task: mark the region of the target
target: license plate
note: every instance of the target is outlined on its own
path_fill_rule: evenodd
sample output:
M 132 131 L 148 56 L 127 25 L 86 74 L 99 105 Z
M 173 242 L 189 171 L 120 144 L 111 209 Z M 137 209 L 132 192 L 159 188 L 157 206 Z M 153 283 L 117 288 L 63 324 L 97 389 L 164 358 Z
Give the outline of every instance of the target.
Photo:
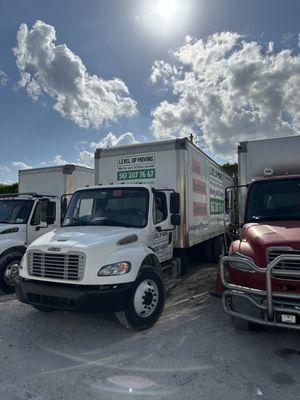
M 282 313 L 281 318 L 282 322 L 287 323 L 295 324 L 296 322 L 296 316 L 293 315 L 283 314 Z

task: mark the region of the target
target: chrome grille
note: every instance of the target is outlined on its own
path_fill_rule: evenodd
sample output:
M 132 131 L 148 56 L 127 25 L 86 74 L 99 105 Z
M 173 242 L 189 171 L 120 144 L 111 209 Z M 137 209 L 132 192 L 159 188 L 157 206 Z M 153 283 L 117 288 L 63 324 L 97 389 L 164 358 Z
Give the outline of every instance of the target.
M 282 277 L 287 275 L 284 275 L 284 272 L 288 272 L 291 278 L 295 279 L 297 274 L 298 276 L 300 272 L 300 260 L 285 260 L 287 261 L 282 261 L 275 266 L 273 270 L 276 274 L 276 276 L 280 276 L 280 272 L 282 272 Z M 267 250 L 267 259 L 269 264 L 272 261 L 277 257 L 281 255 L 285 255 L 289 256 L 292 255 L 296 255 L 300 256 L 300 250 L 296 250 L 291 248 L 271 248 Z M 293 272 L 295 272 L 295 276 L 293 278 Z M 297 278 L 299 279 L 299 275 Z
M 28 255 L 28 271 L 29 275 L 33 276 L 42 277 L 65 280 L 73 280 L 77 281 L 82 280 L 84 272 L 85 260 L 85 255 L 81 253 L 77 253 L 73 252 L 72 253 L 60 254 L 37 252 L 30 252 Z

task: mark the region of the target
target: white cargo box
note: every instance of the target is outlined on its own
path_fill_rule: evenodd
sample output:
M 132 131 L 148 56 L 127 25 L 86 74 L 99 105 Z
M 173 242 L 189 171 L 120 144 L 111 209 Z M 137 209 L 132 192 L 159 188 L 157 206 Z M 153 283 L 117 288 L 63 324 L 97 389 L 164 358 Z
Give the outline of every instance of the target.
M 72 193 L 77 189 L 89 185 L 93 185 L 95 181 L 95 174 L 93 169 L 88 168 L 71 164 L 66 165 L 50 167 L 29 169 L 19 171 L 19 193 L 31 193 L 31 192 L 43 195 L 49 195 L 61 197 L 63 194 Z
M 300 136 L 290 136 L 292 137 L 277 138 L 240 142 L 238 149 L 239 179 L 239 184 L 248 184 L 253 178 L 263 177 L 265 169 L 273 169 L 273 175 L 282 175 L 300 173 L 299 153 L 300 151 Z
M 274 138 L 241 142 L 238 147 L 238 175 L 239 185 L 245 185 L 255 178 L 263 178 L 265 171 L 273 171 L 272 175 L 275 176 L 300 173 L 300 164 L 299 160 L 300 146 L 300 136 L 290 136 L 292 137 Z M 245 200 L 247 191 L 246 188 L 241 188 L 239 192 L 239 219 L 242 224 L 244 217 Z
M 138 183 L 151 185 L 157 189 L 169 188 L 179 192 L 181 197 L 181 224 L 178 228 L 177 238 L 175 242 L 175 247 L 186 248 L 224 233 L 224 228 L 220 223 L 220 216 L 224 211 L 224 195 L 225 187 L 232 185 L 232 180 L 221 167 L 187 139 L 185 138 L 165 141 L 140 144 L 104 149 L 98 149 L 95 154 L 95 162 L 96 184 L 120 184 Z

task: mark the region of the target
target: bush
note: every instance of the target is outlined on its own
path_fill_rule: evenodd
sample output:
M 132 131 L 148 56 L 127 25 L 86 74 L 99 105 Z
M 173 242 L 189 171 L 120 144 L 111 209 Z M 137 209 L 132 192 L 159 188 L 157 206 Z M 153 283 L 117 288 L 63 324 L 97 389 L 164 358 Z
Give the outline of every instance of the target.
M 11 193 L 17 193 L 18 191 L 18 184 L 16 183 L 9 185 L 0 183 L 0 194 Z

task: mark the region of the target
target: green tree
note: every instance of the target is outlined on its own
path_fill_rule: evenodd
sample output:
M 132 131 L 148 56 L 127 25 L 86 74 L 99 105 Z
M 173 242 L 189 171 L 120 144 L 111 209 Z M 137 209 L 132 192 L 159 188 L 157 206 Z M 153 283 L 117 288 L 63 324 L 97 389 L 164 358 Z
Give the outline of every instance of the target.
M 227 164 L 223 164 L 222 167 L 226 172 L 234 177 L 237 177 L 238 173 L 238 164 L 236 163 L 225 163 Z
M 11 184 L 9 185 L 0 183 L 0 194 L 13 193 L 17 193 L 18 191 L 18 183 Z

